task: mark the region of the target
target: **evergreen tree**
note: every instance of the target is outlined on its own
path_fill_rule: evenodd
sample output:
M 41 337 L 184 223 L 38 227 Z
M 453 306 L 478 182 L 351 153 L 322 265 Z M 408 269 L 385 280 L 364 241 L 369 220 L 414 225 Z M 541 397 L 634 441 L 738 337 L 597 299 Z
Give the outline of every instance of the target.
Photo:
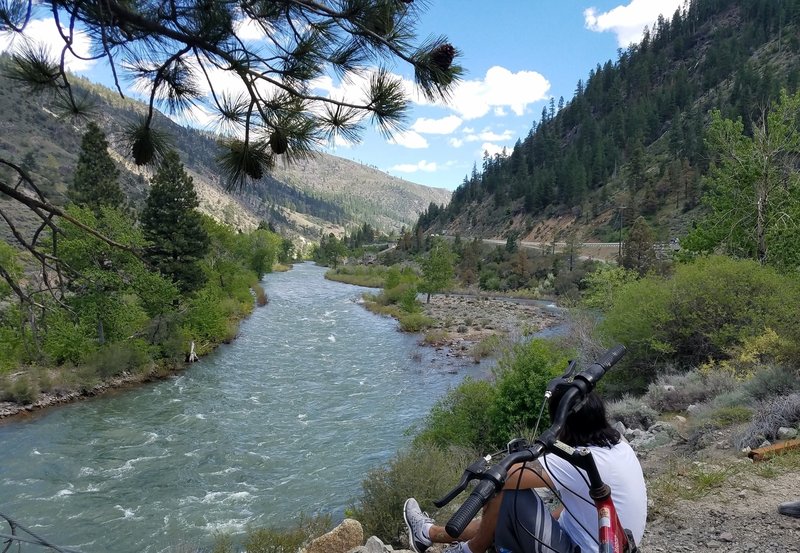
M 83 207 L 89 207 L 98 213 L 101 206 L 118 207 L 124 202 L 124 196 L 118 184 L 119 172 L 108 152 L 108 144 L 104 133 L 94 122 L 90 122 L 83 136 L 77 166 L 73 177 L 73 181 L 68 191 L 69 197 L 74 203 Z
M 141 218 L 145 238 L 153 244 L 147 255 L 148 259 L 161 273 L 170 277 L 184 293 L 199 289 L 205 283 L 205 275 L 198 263 L 209 250 L 209 238 L 203 226 L 202 217 L 196 209 L 199 204 L 193 185 L 193 180 L 186 172 L 176 152 L 169 152 L 164 157 L 157 172 L 152 180 L 152 185 Z
M 640 216 L 634 222 L 627 238 L 623 243 L 621 264 L 624 268 L 634 270 L 642 277 L 653 267 L 656 261 L 654 247 L 655 240 L 653 231 L 644 218 Z

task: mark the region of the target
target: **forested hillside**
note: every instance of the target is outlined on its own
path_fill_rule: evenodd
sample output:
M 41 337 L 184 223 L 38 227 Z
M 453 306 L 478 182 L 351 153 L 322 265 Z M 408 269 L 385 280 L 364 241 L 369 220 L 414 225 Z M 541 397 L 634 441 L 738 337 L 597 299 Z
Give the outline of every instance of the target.
M 781 88 L 795 93 L 800 83 L 800 0 L 693 0 L 670 19 L 659 19 L 645 35 L 641 43 L 619 51 L 618 61 L 599 64 L 577 83 L 573 99 L 552 99 L 526 137 L 519 139 L 508 156 L 485 156 L 456 190 L 448 207 L 432 206 L 418 221 L 425 231 L 504 238 L 513 233 L 524 240 L 547 241 L 578 234 L 585 240 L 616 241 L 620 225 L 627 230 L 641 214 L 651 223 L 660 242 L 684 233 L 700 206 L 702 179 L 711 164 L 703 137 L 713 109 L 719 109 L 724 118 L 742 118 L 747 133 L 779 96 Z
M 220 151 L 214 135 L 179 125 L 157 113 L 158 128 L 168 134 L 195 182 L 203 211 L 237 228 L 252 229 L 261 221 L 268 221 L 283 234 L 317 241 L 321 231 L 336 232 L 354 228 L 366 222 L 374 227 L 388 232 L 411 226 L 429 203 L 447 203 L 450 191 L 421 186 L 390 176 L 378 170 L 320 153 L 304 163 L 301 172 L 279 166 L 274 175 L 267 175 L 245 189 L 226 190 L 226 183 L 221 181 L 216 160 Z M 0 58 L 0 110 L 1 114 L 0 154 L 30 171 L 36 182 L 51 201 L 62 205 L 67 184 L 71 182 L 85 122 L 64 119 L 50 97 L 31 95 L 19 83 L 8 78 L 2 70 L 10 58 L 3 54 Z M 142 118 L 146 111 L 145 104 L 121 98 L 110 90 L 75 77 L 77 95 L 86 94 L 93 107 L 92 117 L 107 134 L 122 172 L 121 184 L 133 206 L 140 208 L 146 194 L 146 183 L 151 175 L 130 163 L 120 137 L 122 131 Z M 375 195 L 386 200 L 381 202 L 375 200 Z

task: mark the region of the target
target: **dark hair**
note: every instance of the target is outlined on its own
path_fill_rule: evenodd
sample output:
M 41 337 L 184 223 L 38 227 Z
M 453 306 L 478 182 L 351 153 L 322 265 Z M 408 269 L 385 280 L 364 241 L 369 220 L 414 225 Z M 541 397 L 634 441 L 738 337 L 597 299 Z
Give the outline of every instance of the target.
M 592 391 L 587 397 L 584 403 L 578 411 L 571 414 L 567 417 L 564 427 L 559 437 L 561 441 L 573 447 L 582 446 L 590 446 L 611 447 L 620 442 L 620 433 L 611 427 L 608 421 L 604 401 Z M 549 411 L 551 419 L 553 419 L 562 394 L 554 393 L 549 402 Z

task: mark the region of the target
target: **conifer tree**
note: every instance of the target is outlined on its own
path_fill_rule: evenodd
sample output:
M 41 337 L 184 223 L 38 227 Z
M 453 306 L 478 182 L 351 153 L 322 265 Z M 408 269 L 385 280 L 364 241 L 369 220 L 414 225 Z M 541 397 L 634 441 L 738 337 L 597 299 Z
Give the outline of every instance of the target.
M 152 185 L 141 218 L 145 238 L 153 244 L 147 255 L 149 262 L 163 274 L 170 277 L 184 293 L 199 289 L 205 283 L 205 276 L 198 263 L 209 250 L 209 238 L 202 224 L 202 217 L 196 209 L 199 204 L 193 185 L 193 180 L 186 172 L 176 152 L 168 152 L 163 159 L 157 172 L 152 180 Z
M 114 207 L 120 207 L 124 200 L 124 195 L 118 183 L 119 172 L 108 152 L 108 144 L 104 133 L 94 122 L 90 122 L 83 136 L 78 162 L 69 191 L 70 199 L 77 205 L 88 207 L 98 213 L 101 206 Z

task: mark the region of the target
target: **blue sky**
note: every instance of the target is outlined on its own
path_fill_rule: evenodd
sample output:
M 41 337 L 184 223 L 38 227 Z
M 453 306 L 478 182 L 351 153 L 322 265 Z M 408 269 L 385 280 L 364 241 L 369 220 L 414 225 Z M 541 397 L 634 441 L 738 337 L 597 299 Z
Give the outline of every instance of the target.
M 639 40 L 644 26 L 652 24 L 661 13 L 669 19 L 684 0 L 508 0 L 493 2 L 482 0 L 430 0 L 420 22 L 420 36 L 445 34 L 463 54 L 460 61 L 466 72 L 449 105 L 434 105 L 418 99 L 414 102 L 408 121 L 408 130 L 389 141 L 373 130 L 368 130 L 359 144 L 341 143 L 330 149 L 330 153 L 374 166 L 393 175 L 424 185 L 452 189 L 458 186 L 476 163 L 480 166 L 483 152 L 500 153 L 505 146 L 510 151 L 517 139 L 525 137 L 551 98 L 570 100 L 579 79 L 586 79 L 590 70 L 598 64 L 617 57 L 617 49 Z M 75 61 L 71 65 L 72 70 L 104 84 L 112 82 L 104 65 L 91 66 Z M 49 21 L 32 21 L 27 30 L 32 39 L 45 40 L 54 38 L 54 24 Z M 330 79 L 322 79 L 317 86 L 320 94 L 349 95 L 357 82 L 348 86 Z M 399 65 L 389 69 L 410 81 L 411 71 Z M 0 34 L 0 51 L 9 48 L 9 41 Z M 195 114 L 194 124 L 202 126 L 203 116 Z

